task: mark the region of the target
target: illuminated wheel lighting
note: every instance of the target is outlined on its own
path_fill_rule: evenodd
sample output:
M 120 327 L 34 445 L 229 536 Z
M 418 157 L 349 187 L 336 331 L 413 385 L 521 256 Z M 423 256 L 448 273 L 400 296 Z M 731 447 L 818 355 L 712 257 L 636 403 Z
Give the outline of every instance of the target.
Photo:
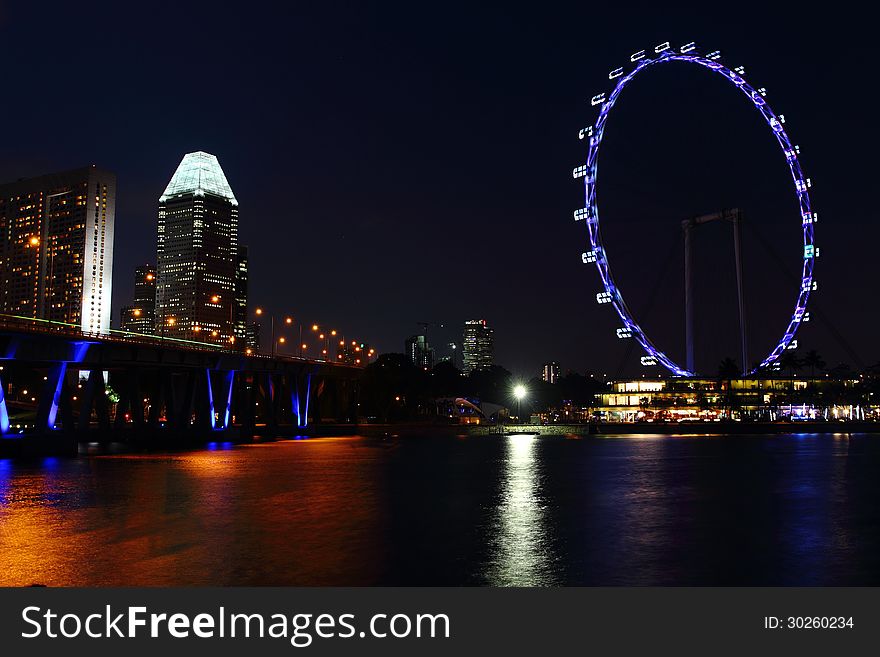
M 818 287 L 813 275 L 814 265 L 820 250 L 814 245 L 814 225 L 818 216 L 812 210 L 809 194 L 810 179 L 804 177 L 799 161 L 800 149 L 792 144 L 784 128 L 785 116 L 775 114 L 765 100 L 766 89 L 753 89 L 743 77 L 744 70 L 741 66 L 732 70 L 719 62 L 720 54 L 717 50 L 705 56 L 699 54 L 692 42 L 676 50 L 667 42 L 651 50 L 638 52 L 631 56 L 632 69 L 626 74 L 620 69 L 614 69 L 608 77 L 617 83 L 611 94 L 600 93 L 592 97 L 591 105 L 601 105 L 595 124 L 578 132 L 580 139 L 589 138 L 589 148 L 586 163 L 573 169 L 573 178 L 584 178 L 586 206 L 574 212 L 574 219 L 586 223 L 591 250 L 581 254 L 582 263 L 595 263 L 605 290 L 595 295 L 598 303 L 611 303 L 623 323 L 623 328 L 617 329 L 618 336 L 635 339 L 649 355 L 642 358 L 642 364 L 660 364 L 676 376 L 692 376 L 696 374 L 680 366 L 655 347 L 633 317 L 612 277 L 606 250 L 601 239 L 596 193 L 597 188 L 598 154 L 608 116 L 625 86 L 640 72 L 657 64 L 679 61 L 702 66 L 725 77 L 749 99 L 767 122 L 779 144 L 791 172 L 800 211 L 799 220 L 802 225 L 804 245 L 802 279 L 793 314 L 782 337 L 771 351 L 750 374 L 770 366 L 793 344 L 796 332 L 809 315 L 806 310 L 810 292 Z

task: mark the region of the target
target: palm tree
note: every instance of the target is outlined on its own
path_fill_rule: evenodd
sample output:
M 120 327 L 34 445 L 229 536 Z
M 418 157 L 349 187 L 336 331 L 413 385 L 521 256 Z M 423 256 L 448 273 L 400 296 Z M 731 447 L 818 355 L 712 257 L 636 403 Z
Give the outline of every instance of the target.
M 815 377 L 816 370 L 822 370 L 826 365 L 820 354 L 815 350 L 810 350 L 805 355 L 802 362 L 803 365 L 810 368 L 811 374 L 811 379 Z
M 810 368 L 810 382 L 809 386 L 810 390 L 810 405 L 815 407 L 815 374 L 817 369 L 821 371 L 826 365 L 820 354 L 814 349 L 807 352 L 804 356 L 803 361 L 803 365 Z
M 794 389 L 794 384 L 793 380 L 795 371 L 800 370 L 803 366 L 802 360 L 798 358 L 794 352 L 790 350 L 785 350 L 778 360 L 780 369 L 789 371 L 789 418 L 791 418 L 793 405 Z
M 722 382 L 726 382 L 725 403 L 727 410 L 728 417 L 730 417 L 732 408 L 731 399 L 732 401 L 732 380 L 741 376 L 741 372 L 736 362 L 731 357 L 726 357 L 720 362 L 718 370 L 718 377 Z
M 780 369 L 784 370 L 788 370 L 790 379 L 794 377 L 794 372 L 801 369 L 804 364 L 796 355 L 793 351 L 787 350 L 780 356 L 778 361 Z

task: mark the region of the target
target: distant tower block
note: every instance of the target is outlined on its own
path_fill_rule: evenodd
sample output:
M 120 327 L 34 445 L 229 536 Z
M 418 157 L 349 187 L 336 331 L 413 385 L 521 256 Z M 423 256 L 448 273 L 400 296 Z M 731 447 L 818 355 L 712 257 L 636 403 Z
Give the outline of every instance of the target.
M 463 355 L 463 372 L 468 374 L 476 370 L 489 369 L 494 363 L 494 330 L 490 328 L 485 320 L 468 320 L 464 325 L 462 345 Z
M 79 169 L 0 185 L 0 313 L 73 324 L 85 333 L 106 333 L 110 330 L 116 185 L 116 174 L 92 166 Z

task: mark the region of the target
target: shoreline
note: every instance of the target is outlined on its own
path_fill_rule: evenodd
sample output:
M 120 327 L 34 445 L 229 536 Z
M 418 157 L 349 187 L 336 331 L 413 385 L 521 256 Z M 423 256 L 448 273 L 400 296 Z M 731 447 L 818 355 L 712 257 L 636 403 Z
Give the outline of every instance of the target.
M 374 424 L 330 424 L 289 431 L 281 431 L 275 436 L 243 436 L 236 431 L 225 432 L 204 436 L 191 434 L 154 438 L 121 434 L 116 440 L 89 441 L 66 435 L 50 436 L 25 436 L 0 440 L 0 458 L 71 457 L 90 454 L 144 453 L 208 448 L 212 444 L 233 445 L 271 442 L 296 438 L 318 438 L 357 435 L 368 437 L 395 437 L 414 434 L 480 437 L 519 435 L 600 437 L 623 437 L 629 435 L 786 435 L 809 434 L 827 435 L 850 434 L 880 434 L 880 422 L 850 421 L 806 422 L 771 422 L 625 423 L 534 425 L 526 424 L 486 425 L 466 425 L 423 423 Z

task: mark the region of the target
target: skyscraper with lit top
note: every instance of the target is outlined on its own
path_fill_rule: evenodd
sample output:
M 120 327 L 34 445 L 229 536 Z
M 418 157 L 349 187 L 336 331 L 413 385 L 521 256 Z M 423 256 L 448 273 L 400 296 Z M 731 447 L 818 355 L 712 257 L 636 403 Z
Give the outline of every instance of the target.
M 156 325 L 159 335 L 230 345 L 235 342 L 239 303 L 236 294 L 239 258 L 238 241 L 238 202 L 215 155 L 199 151 L 184 156 L 159 200 Z

